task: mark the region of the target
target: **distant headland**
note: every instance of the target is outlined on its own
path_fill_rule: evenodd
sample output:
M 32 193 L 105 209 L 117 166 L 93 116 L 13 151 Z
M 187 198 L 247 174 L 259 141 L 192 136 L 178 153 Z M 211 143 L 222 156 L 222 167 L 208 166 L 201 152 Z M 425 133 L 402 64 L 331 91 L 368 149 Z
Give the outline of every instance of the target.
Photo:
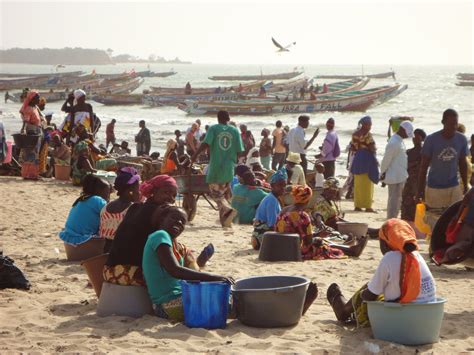
M 19 48 L 13 48 L 4 50 L 0 50 L 0 63 L 33 64 L 55 65 L 59 64 L 68 65 L 106 65 L 120 63 L 132 63 L 185 64 L 192 64 L 188 61 L 181 61 L 178 57 L 168 60 L 163 57 L 152 54 L 146 59 L 128 54 L 113 55 L 113 49 L 102 50 L 100 49 L 74 48 L 67 47 L 62 49 L 40 48 L 42 49 Z

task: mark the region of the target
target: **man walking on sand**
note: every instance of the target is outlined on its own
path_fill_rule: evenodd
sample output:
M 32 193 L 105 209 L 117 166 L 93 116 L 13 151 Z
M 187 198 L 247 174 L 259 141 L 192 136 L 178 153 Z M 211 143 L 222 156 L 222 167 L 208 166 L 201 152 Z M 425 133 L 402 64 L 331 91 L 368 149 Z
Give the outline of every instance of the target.
M 301 160 L 301 165 L 303 168 L 305 175 L 307 174 L 307 166 L 306 151 L 310 146 L 316 138 L 319 133 L 319 128 L 315 131 L 311 139 L 306 143 L 305 136 L 305 131 L 309 126 L 309 122 L 310 118 L 306 115 L 301 115 L 298 119 L 298 126 L 290 130 L 288 134 L 289 150 L 291 152 L 300 154 Z
M 406 148 L 403 141 L 404 139 L 413 137 L 414 131 L 412 124 L 408 121 L 403 121 L 398 130 L 390 139 L 386 146 L 385 151 L 380 170 L 381 172 L 380 180 L 388 186 L 387 219 L 397 218 L 400 210 L 403 190 L 404 185 L 408 177 Z
M 192 157 L 191 164 L 193 164 L 202 153 L 208 148 L 210 152 L 210 160 L 206 180 L 209 185 L 210 193 L 211 198 L 215 201 L 219 209 L 220 220 L 222 227 L 229 227 L 237 213 L 229 204 L 225 197 L 230 192 L 230 184 L 234 175 L 234 169 L 237 162 L 238 155 L 244 151 L 243 143 L 238 130 L 233 126 L 228 124 L 230 120 L 229 115 L 227 111 L 219 111 L 217 115 L 218 120 L 218 124 L 210 126 L 205 138 L 197 151 Z
M 272 164 L 272 170 L 276 171 L 280 169 L 284 166 L 285 162 L 286 154 L 286 149 L 283 143 L 284 131 L 282 127 L 282 123 L 279 119 L 276 123 L 276 127 L 272 133 L 273 138 L 272 147 L 273 151 Z
M 458 124 L 458 113 L 452 109 L 447 109 L 443 114 L 442 121 L 443 129 L 428 136 L 426 139 L 422 149 L 422 157 L 419 177 L 418 182 L 418 199 L 424 199 L 428 208 L 435 209 L 445 209 L 455 202 L 460 201 L 467 190 L 467 164 L 466 157 L 468 153 L 468 145 L 466 137 L 461 133 L 457 132 Z M 433 228 L 439 216 L 427 211 L 427 223 Z M 459 184 L 458 171 L 463 184 L 463 189 Z M 425 178 L 429 167 L 428 179 Z
M 112 119 L 110 123 L 106 125 L 106 149 L 108 148 L 109 144 L 112 144 L 112 146 L 115 144 L 116 140 L 115 134 L 114 132 L 116 120 L 114 119 Z
M 321 159 L 322 163 L 324 166 L 324 180 L 335 176 L 335 160 L 339 157 L 340 153 L 340 148 L 337 134 L 335 130 L 335 121 L 333 118 L 329 118 L 326 123 L 327 133 L 322 145 L 321 153 L 315 157 Z

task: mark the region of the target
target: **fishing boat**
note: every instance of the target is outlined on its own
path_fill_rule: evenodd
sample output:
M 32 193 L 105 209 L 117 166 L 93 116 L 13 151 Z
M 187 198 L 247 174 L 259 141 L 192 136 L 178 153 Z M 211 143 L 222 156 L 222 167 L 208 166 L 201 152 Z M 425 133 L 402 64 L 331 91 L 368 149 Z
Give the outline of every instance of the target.
M 52 76 L 61 77 L 74 76 L 78 76 L 83 74 L 83 72 L 81 71 L 72 71 L 74 72 L 52 73 L 35 74 L 15 73 L 0 73 L 0 78 L 23 78 L 28 77 L 33 78 L 39 78 L 44 77 L 49 78 Z
M 256 100 L 238 101 L 224 101 L 216 102 L 187 100 L 184 104 L 179 104 L 178 107 L 189 114 L 198 115 L 214 115 L 221 110 L 226 110 L 232 115 L 264 115 L 296 113 L 307 113 L 333 111 L 364 111 L 374 105 L 382 103 L 402 93 L 408 86 L 395 85 L 378 87 L 370 89 L 353 91 L 330 95 L 320 99 L 299 101 L 260 101 Z
M 391 77 L 395 79 L 395 72 L 393 71 L 388 71 L 390 72 L 386 72 L 374 74 L 348 75 L 331 75 L 333 74 L 319 75 L 315 76 L 316 79 L 350 79 L 360 77 L 367 77 L 373 79 L 382 79 Z
M 168 95 L 164 94 L 158 95 L 145 95 L 143 98 L 143 103 L 150 106 L 154 107 L 167 106 L 175 106 L 188 100 L 202 100 L 215 102 L 219 101 L 223 101 L 236 100 L 242 99 L 242 94 L 238 92 L 231 91 L 224 93 L 199 94 L 185 95 Z
M 104 94 L 102 95 L 96 95 L 92 97 L 93 101 L 100 103 L 104 105 L 137 105 L 142 104 L 144 94 L 116 94 L 108 95 Z
M 458 79 L 464 81 L 470 81 L 474 80 L 474 73 L 458 73 L 457 76 Z
M 457 86 L 470 87 L 474 87 L 474 80 L 462 80 L 456 83 Z
M 284 73 L 271 74 L 249 75 L 242 75 L 220 76 L 213 76 L 209 77 L 210 80 L 219 81 L 240 81 L 263 80 L 285 80 L 294 78 L 302 74 L 303 72 L 296 71 L 292 72 Z
M 145 77 L 161 77 L 163 78 L 171 76 L 176 74 L 178 73 L 174 71 L 160 72 L 155 72 L 148 70 L 144 71 L 136 72 L 137 77 L 138 76 Z
M 49 91 L 39 91 L 39 95 L 47 100 L 47 102 L 53 102 L 62 101 L 66 99 L 69 93 L 78 87 L 84 89 L 89 96 L 110 94 L 129 94 L 138 88 L 144 81 L 142 78 L 133 78 L 125 81 L 117 82 L 112 81 L 112 82 L 101 79 L 96 79 L 91 81 L 83 82 L 76 86 L 71 86 L 72 90 L 65 90 L 61 89 L 57 90 L 50 89 Z M 12 101 L 19 102 L 21 93 L 12 94 L 11 96 Z
M 234 91 L 238 90 L 239 86 L 229 86 L 225 87 L 206 87 L 192 88 L 192 94 L 212 94 L 218 91 L 225 92 L 234 90 Z M 150 89 L 153 94 L 184 94 L 184 87 L 159 87 L 151 86 Z M 242 91 L 248 92 L 249 91 L 258 91 L 263 84 L 264 86 L 267 81 L 263 80 L 261 81 L 257 81 L 249 83 L 242 84 Z

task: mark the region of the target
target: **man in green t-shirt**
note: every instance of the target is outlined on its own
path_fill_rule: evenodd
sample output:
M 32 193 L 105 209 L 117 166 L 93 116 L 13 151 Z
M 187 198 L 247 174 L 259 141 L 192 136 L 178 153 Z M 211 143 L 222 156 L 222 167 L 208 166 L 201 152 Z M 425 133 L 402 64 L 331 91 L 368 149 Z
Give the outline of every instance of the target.
M 237 212 L 231 207 L 225 197 L 230 190 L 230 184 L 234 175 L 234 168 L 236 164 L 239 153 L 244 151 L 242 140 L 238 130 L 234 127 L 228 124 L 230 118 L 227 111 L 219 111 L 217 115 L 218 120 L 218 124 L 211 126 L 208 130 L 204 140 L 197 151 L 191 159 L 191 163 L 194 163 L 199 155 L 208 148 L 210 152 L 210 162 L 208 168 L 206 180 L 209 185 L 211 198 L 215 201 L 219 209 L 220 220 L 223 227 L 229 227 Z

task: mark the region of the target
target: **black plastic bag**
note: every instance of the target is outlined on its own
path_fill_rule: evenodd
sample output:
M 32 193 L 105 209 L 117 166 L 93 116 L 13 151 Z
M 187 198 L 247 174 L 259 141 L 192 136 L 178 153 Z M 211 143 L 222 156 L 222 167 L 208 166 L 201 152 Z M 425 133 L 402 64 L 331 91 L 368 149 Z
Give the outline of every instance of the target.
M 18 267 L 14 265 L 14 261 L 9 257 L 0 255 L 0 289 L 11 288 L 29 290 L 31 286 L 30 283 L 23 273 Z

